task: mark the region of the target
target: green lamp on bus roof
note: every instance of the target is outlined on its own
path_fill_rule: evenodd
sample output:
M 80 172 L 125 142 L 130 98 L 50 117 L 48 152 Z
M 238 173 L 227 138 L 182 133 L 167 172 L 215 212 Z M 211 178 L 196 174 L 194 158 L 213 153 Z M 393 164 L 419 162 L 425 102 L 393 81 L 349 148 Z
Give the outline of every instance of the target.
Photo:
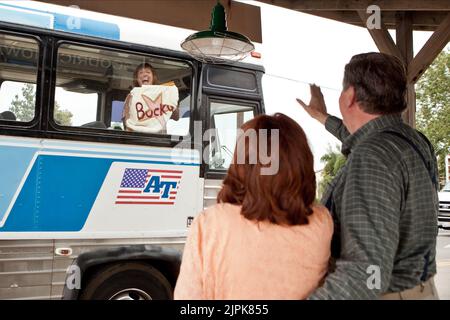
M 239 61 L 245 58 L 255 48 L 251 41 L 245 36 L 241 34 L 233 32 L 227 30 L 227 25 L 225 13 L 225 9 L 222 4 L 218 1 L 212 12 L 211 24 L 209 30 L 201 31 L 193 34 L 188 37 L 181 43 L 181 47 L 197 60 L 209 63 L 224 63 L 232 61 Z

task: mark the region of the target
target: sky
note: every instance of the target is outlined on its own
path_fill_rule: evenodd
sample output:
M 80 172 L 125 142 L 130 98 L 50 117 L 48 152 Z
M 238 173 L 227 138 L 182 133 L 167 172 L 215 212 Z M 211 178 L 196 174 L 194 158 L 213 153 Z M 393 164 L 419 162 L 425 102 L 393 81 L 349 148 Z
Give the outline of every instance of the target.
M 281 112 L 296 120 L 304 129 L 315 158 L 315 171 L 319 170 L 324 166 L 319 160 L 329 147 L 339 143 L 321 124 L 310 118 L 296 101 L 297 97 L 309 103 L 309 83 L 315 83 L 321 87 L 330 114 L 339 116 L 338 98 L 340 93 L 344 67 L 353 55 L 378 50 L 366 29 L 254 1 L 241 1 L 261 6 L 263 45 L 257 47 L 262 54 L 262 60 L 266 73 L 263 78 L 263 90 L 266 112 L 270 114 Z M 194 31 L 148 23 L 124 18 L 101 15 L 121 25 L 121 33 L 128 41 L 150 44 L 149 40 L 157 43 L 164 42 L 178 48 L 181 41 Z M 64 109 L 73 110 L 79 109 L 74 113 L 73 124 L 78 125 L 87 122 L 94 116 L 96 110 L 87 110 L 83 113 L 79 113 L 80 106 L 95 106 L 96 95 L 87 95 L 81 98 L 79 94 L 76 99 L 69 94 L 57 89 L 57 101 Z M 19 87 L 15 90 L 0 90 L 0 111 L 5 109 L 16 93 L 20 92 Z M 416 54 L 430 36 L 432 32 L 414 32 L 414 50 Z M 97 13 L 84 13 L 86 17 L 96 17 Z M 395 41 L 395 31 L 390 31 L 391 35 Z

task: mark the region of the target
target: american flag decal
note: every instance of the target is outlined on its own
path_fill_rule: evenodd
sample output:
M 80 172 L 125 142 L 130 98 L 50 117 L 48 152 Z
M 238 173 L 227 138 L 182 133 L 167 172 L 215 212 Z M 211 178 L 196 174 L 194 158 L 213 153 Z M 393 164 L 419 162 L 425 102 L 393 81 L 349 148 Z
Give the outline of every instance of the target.
M 123 175 L 119 190 L 117 194 L 115 204 L 120 205 L 140 204 L 147 205 L 174 205 L 176 198 L 178 189 L 182 176 L 183 171 L 179 170 L 140 169 L 130 168 L 126 168 Z

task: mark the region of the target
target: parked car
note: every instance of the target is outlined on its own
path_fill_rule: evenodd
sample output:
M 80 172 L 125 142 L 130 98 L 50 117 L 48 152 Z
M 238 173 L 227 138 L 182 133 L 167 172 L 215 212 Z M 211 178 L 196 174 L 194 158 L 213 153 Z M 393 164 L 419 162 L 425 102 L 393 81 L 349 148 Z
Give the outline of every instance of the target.
M 439 208 L 438 223 L 439 227 L 448 230 L 450 230 L 450 181 L 448 181 L 441 191 L 438 193 L 439 199 Z

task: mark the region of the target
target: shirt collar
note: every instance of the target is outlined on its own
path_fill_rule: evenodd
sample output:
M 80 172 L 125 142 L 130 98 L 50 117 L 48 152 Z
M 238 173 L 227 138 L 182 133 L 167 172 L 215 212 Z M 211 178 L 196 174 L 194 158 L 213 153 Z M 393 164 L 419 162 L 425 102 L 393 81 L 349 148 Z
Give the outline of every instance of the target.
M 388 127 L 397 127 L 404 123 L 400 114 L 391 114 L 389 115 L 383 115 L 376 118 L 370 121 L 360 128 L 355 132 L 349 136 L 344 140 L 342 145 L 341 152 L 347 157 L 356 146 L 364 140 L 373 134 L 379 132 Z

